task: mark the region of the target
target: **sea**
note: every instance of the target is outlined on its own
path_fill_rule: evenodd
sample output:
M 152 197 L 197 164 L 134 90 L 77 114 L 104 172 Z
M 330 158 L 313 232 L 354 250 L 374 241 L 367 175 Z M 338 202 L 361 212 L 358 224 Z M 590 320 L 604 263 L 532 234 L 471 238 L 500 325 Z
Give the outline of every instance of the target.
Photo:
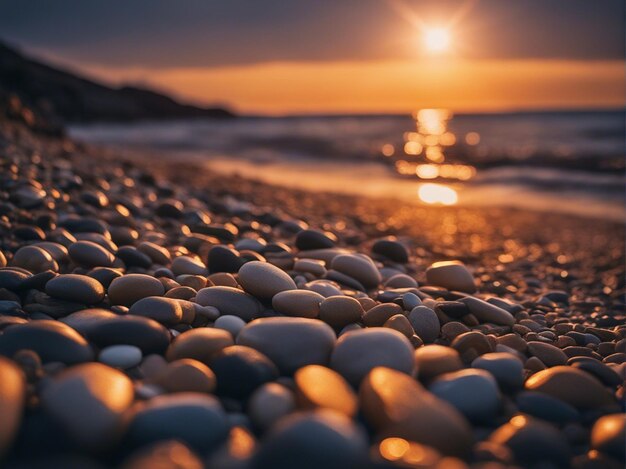
M 69 127 L 70 136 L 87 143 L 100 145 L 125 154 L 199 164 L 211 171 L 238 175 L 274 184 L 304 189 L 377 197 L 386 197 L 432 205 L 499 206 L 519 208 L 623 221 L 626 214 L 626 130 L 624 110 L 518 112 L 482 114 L 457 114 L 445 109 L 419 109 L 412 113 L 399 115 L 328 115 L 276 117 L 254 116 L 225 119 L 205 119 L 78 125 Z

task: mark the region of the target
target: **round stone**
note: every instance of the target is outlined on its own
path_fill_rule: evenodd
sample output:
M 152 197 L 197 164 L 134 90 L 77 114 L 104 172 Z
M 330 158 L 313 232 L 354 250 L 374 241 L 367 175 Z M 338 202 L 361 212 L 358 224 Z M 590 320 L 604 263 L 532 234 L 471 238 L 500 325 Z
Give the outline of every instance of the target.
M 372 245 L 372 252 L 395 262 L 403 264 L 408 262 L 409 256 L 408 251 L 406 247 L 393 238 L 379 239 Z
M 99 266 L 106 267 L 111 267 L 116 257 L 109 251 L 95 242 L 85 240 L 83 241 L 78 241 L 70 245 L 68 249 L 69 256 L 74 263 L 82 267 L 91 268 Z
M 382 280 L 380 273 L 372 260 L 367 256 L 360 254 L 341 254 L 333 258 L 331 264 L 331 268 L 356 280 L 362 284 L 365 288 L 370 289 L 377 287 Z
M 414 353 L 418 376 L 421 381 L 427 383 L 438 376 L 447 373 L 457 371 L 463 368 L 463 364 L 457 351 L 453 348 L 440 345 L 425 345 L 427 346 L 417 348 Z
M 320 231 L 311 229 L 306 229 L 298 232 L 296 237 L 295 244 L 298 250 L 311 250 L 332 248 L 335 246 L 336 238 L 331 233 L 324 233 Z
M 208 270 L 204 264 L 198 259 L 187 256 L 179 256 L 174 259 L 171 264 L 171 269 L 174 274 L 178 276 L 183 274 L 196 275 L 206 276 L 208 274 Z
M 530 354 L 540 359 L 547 367 L 551 367 L 566 364 L 568 359 L 567 355 L 559 348 L 549 344 L 537 341 L 530 341 L 527 345 L 527 349 Z
M 359 428 L 348 418 L 335 412 L 327 411 L 319 411 L 308 413 L 299 413 L 288 416 L 281 420 L 265 439 L 263 444 L 252 458 L 251 469 L 271 468 L 276 469 L 315 469 L 319 468 L 332 469 L 344 469 L 348 467 L 364 467 L 367 460 L 367 441 L 364 432 Z
M 318 318 L 320 307 L 321 302 L 325 300 L 323 296 L 315 292 L 307 290 L 291 290 L 278 293 L 272 297 L 272 306 L 275 311 L 289 316 L 311 318 Z
M 402 314 L 396 314 L 390 318 L 385 322 L 384 327 L 392 328 L 400 332 L 408 338 L 412 338 L 415 333 L 411 324 L 407 318 Z
M 178 300 L 164 297 L 151 296 L 139 300 L 130 307 L 129 314 L 147 317 L 167 326 L 173 326 L 181 322 L 183 317 L 183 310 Z
M 348 325 L 359 321 L 364 313 L 363 307 L 356 299 L 346 296 L 330 296 L 323 300 L 320 306 L 319 318 L 326 323 L 336 329 L 340 329 Z
M 23 324 L 18 324 L 6 328 L 0 338 L 0 354 L 11 357 L 19 350 L 26 349 L 35 351 L 44 363 L 53 362 L 61 362 L 69 365 L 92 361 L 94 357 L 93 351 L 85 339 L 73 329 L 60 322 L 51 320 L 38 320 Z
M 231 315 L 223 315 L 216 319 L 214 325 L 215 328 L 222 329 L 230 332 L 234 339 L 236 338 L 240 331 L 245 327 L 246 323 L 244 320 L 239 317 Z
M 121 372 L 100 363 L 88 363 L 70 368 L 57 375 L 43 389 L 41 395 L 42 406 L 55 420 L 59 422 L 73 439 L 86 449 L 95 450 L 103 450 L 113 444 L 121 435 L 123 415 L 133 402 L 134 394 L 132 381 Z
M 167 249 L 151 242 L 147 241 L 142 241 L 136 248 L 151 258 L 154 263 L 164 266 L 168 266 L 171 261 L 171 255 Z
M 192 358 L 208 365 L 214 355 L 224 348 L 233 345 L 233 337 L 229 332 L 222 329 L 205 327 L 201 328 L 192 329 L 181 334 L 172 342 L 167 351 L 167 359 L 171 361 L 183 358 Z
M 393 436 L 431 446 L 444 454 L 463 457 L 468 454 L 473 441 L 471 428 L 464 417 L 454 407 L 425 390 L 418 382 L 408 375 L 388 368 L 379 367 L 373 369 L 362 381 L 359 392 L 362 413 L 367 421 L 376 431 L 378 438 Z
M 512 452 L 516 461 L 525 466 L 531 467 L 543 464 L 555 465 L 559 467 L 569 467 L 570 451 L 569 444 L 562 433 L 552 425 L 530 417 L 519 415 L 514 417 L 507 423 L 498 428 L 489 438 L 490 442 L 508 447 Z
M 231 315 L 239 317 L 247 322 L 259 316 L 262 310 L 262 306 L 256 298 L 237 288 L 226 286 L 216 286 L 201 289 L 197 294 L 195 301 L 202 306 L 212 306 L 218 309 L 222 315 Z
M 25 269 L 30 272 L 35 273 L 39 273 L 48 270 L 58 271 L 58 265 L 56 262 L 48 252 L 40 247 L 34 246 L 23 246 L 16 251 L 12 260 L 12 265 Z
M 114 368 L 127 369 L 137 366 L 141 361 L 143 356 L 140 348 L 130 345 L 115 345 L 106 347 L 100 351 L 98 358 L 99 361 Z
M 604 406 L 614 405 L 615 401 L 612 396 L 602 383 L 588 373 L 572 367 L 564 366 L 557 366 L 537 372 L 526 381 L 525 386 L 527 390 L 542 392 L 548 394 L 569 404 L 580 410 L 593 409 Z
M 248 414 L 256 427 L 264 430 L 272 426 L 283 417 L 292 412 L 295 408 L 295 398 L 293 393 L 284 386 L 274 382 L 261 385 L 251 396 L 248 402 Z
M 113 345 L 132 345 L 140 349 L 144 355 L 152 353 L 163 353 L 168 347 L 170 340 L 170 334 L 162 325 L 153 320 L 138 316 L 129 315 L 125 316 L 118 316 L 111 318 L 104 318 L 96 320 L 91 324 L 87 326 L 86 336 L 90 342 L 94 343 L 97 347 L 104 348 Z
M 432 264 L 426 271 L 426 277 L 429 284 L 445 288 L 448 290 L 470 293 L 474 293 L 476 289 L 472 275 L 462 262 L 458 261 L 445 261 Z
M 354 386 L 358 386 L 361 381 L 373 368 L 381 366 L 390 368 L 408 374 L 412 374 L 414 370 L 413 348 L 407 338 L 397 331 L 386 328 L 371 328 L 363 330 L 353 331 L 340 336 L 331 357 L 331 368 L 336 371 Z
M 282 270 L 270 263 L 257 261 L 252 261 L 243 265 L 238 273 L 239 282 L 245 291 L 258 298 L 263 299 L 270 299 L 275 295 L 283 291 L 296 290 L 296 286 L 292 278 Z
M 329 368 L 318 365 L 309 365 L 298 370 L 294 375 L 294 379 L 297 403 L 300 408 L 307 409 L 326 408 L 334 410 L 343 414 L 351 418 L 355 415 L 358 407 L 358 399 L 351 387 L 343 377 Z
M 0 456 L 1 458 L 10 447 L 19 429 L 22 418 L 25 396 L 25 392 L 26 384 L 22 370 L 12 361 L 0 356 L 0 390 Z
M 161 296 L 165 293 L 165 289 L 162 283 L 157 279 L 148 275 L 142 274 L 128 274 L 121 277 L 115 278 L 111 283 L 108 289 L 108 295 L 109 299 L 113 305 L 119 305 L 130 306 L 141 299 L 152 296 Z
M 606 415 L 598 419 L 593 426 L 591 437 L 591 447 L 600 452 L 614 457 L 618 460 L 624 462 L 626 459 L 625 444 L 626 446 L 626 414 L 621 413 L 617 414 Z
M 247 399 L 257 388 L 266 383 L 277 379 L 279 375 L 277 367 L 263 354 L 252 348 L 239 345 L 234 345 L 223 349 L 215 355 L 211 361 L 211 368 L 217 376 L 217 395 L 243 400 Z
M 71 274 L 64 274 L 56 277 L 47 282 L 45 289 L 46 293 L 52 297 L 83 304 L 90 305 L 101 302 L 104 298 L 105 292 L 104 288 L 100 282 L 93 278 L 85 275 Z
M 403 313 L 402 307 L 394 303 L 381 303 L 366 311 L 363 316 L 363 323 L 368 327 L 382 327 L 392 316 Z
M 475 369 L 468 369 L 439 375 L 428 388 L 435 395 L 451 404 L 473 422 L 487 422 L 495 416 L 499 409 L 501 398 L 497 383 L 491 374 L 483 370 Z
M 408 318 L 415 332 L 425 343 L 432 343 L 440 336 L 440 323 L 436 313 L 431 309 L 425 306 L 417 306 L 410 311 Z
M 523 363 L 519 358 L 514 355 L 507 353 L 488 353 L 479 357 L 472 362 L 472 367 L 488 371 L 496 380 L 501 389 L 505 391 L 514 391 L 522 388 L 524 383 Z
M 305 365 L 318 364 L 327 365 L 337 336 L 327 324 L 314 319 L 283 317 L 285 318 L 266 318 L 254 320 L 241 330 L 237 338 L 237 344 L 247 346 L 256 349 L 268 357 L 277 366 L 282 374 L 289 375 Z
M 159 386 L 170 393 L 185 392 L 210 393 L 214 392 L 216 385 L 216 377 L 213 371 L 200 361 L 188 358 L 176 360 L 170 363 L 150 381 Z
M 450 346 L 458 351 L 463 361 L 467 363 L 471 363 L 477 357 L 486 353 L 492 352 L 492 348 L 490 343 L 486 336 L 477 331 L 471 331 L 458 335 L 452 342 Z
M 216 245 L 210 248 L 208 255 L 207 263 L 210 274 L 211 273 L 221 272 L 234 273 L 238 272 L 244 262 L 237 251 L 222 245 Z
M 165 440 L 177 440 L 185 443 L 204 454 L 216 448 L 227 439 L 228 427 L 225 413 L 216 399 L 210 395 L 195 393 L 177 393 L 175 394 L 158 396 L 151 399 L 145 404 L 138 408 L 131 421 L 126 436 L 131 447 L 138 447 Z

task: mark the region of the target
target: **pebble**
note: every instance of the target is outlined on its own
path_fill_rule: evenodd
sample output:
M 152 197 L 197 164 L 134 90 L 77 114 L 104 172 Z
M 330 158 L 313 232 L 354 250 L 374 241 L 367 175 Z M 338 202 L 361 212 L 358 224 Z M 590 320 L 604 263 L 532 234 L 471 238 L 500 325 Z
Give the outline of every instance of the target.
M 361 283 L 365 288 L 370 289 L 377 287 L 382 280 L 382 278 L 374 262 L 368 257 L 364 255 L 350 254 L 341 254 L 333 258 L 331 264 L 331 268 Z
M 223 349 L 213 356 L 210 365 L 217 378 L 217 395 L 236 399 L 245 400 L 259 387 L 278 378 L 279 372 L 276 366 L 267 356 L 252 348 L 240 345 L 233 345 Z
M 466 420 L 454 407 L 425 390 L 418 382 L 406 374 L 384 367 L 376 367 L 362 381 L 359 392 L 361 411 L 367 421 L 376 431 L 377 435 L 398 437 L 430 446 L 447 455 L 462 456 L 468 454 L 472 443 L 471 428 Z
M 170 342 L 170 334 L 162 325 L 151 319 L 138 316 L 129 316 L 118 316 L 101 320 L 97 320 L 87 327 L 88 331 L 86 335 L 89 341 L 101 348 L 113 345 L 132 345 L 137 347 L 141 350 L 143 354 L 158 353 L 163 353 L 167 348 Z
M 85 339 L 73 329 L 58 321 L 50 320 L 38 320 L 23 324 L 18 324 L 6 328 L 0 338 L 0 355 L 11 357 L 20 350 L 26 349 L 35 351 L 44 363 L 59 362 L 70 365 L 93 361 L 94 357 L 93 350 Z
M 310 273 L 318 277 L 323 277 L 327 271 L 324 265 L 323 261 L 319 261 L 314 259 L 297 259 L 294 264 L 293 270 L 300 272 Z
M 489 422 L 499 411 L 501 400 L 500 392 L 496 380 L 489 372 L 477 369 L 466 369 L 439 375 L 429 386 L 429 390 L 435 395 L 451 404 L 468 418 L 471 422 L 482 423 Z
M 298 232 L 295 241 L 296 248 L 301 251 L 333 248 L 335 245 L 336 237 L 330 233 L 324 233 L 320 231 L 311 229 L 306 229 Z
M 154 296 L 163 296 L 165 289 L 159 280 L 148 275 L 142 274 L 128 274 L 121 277 L 115 278 L 108 287 L 108 296 L 112 305 L 119 305 L 130 306 L 143 298 Z
M 156 264 L 165 266 L 170 264 L 171 260 L 171 256 L 168 250 L 163 247 L 151 242 L 147 241 L 143 241 L 137 245 L 137 249 L 151 258 L 154 263 Z
M 588 373 L 572 367 L 564 366 L 557 366 L 537 372 L 526 381 L 525 386 L 527 390 L 542 392 L 550 395 L 567 403 L 580 410 L 584 410 L 593 409 L 614 404 L 614 400 L 611 395 L 602 383 Z
M 426 345 L 415 349 L 414 356 L 417 369 L 417 374 L 421 382 L 428 383 L 438 376 L 443 374 L 457 371 L 463 368 L 463 364 L 457 351 L 453 348 L 440 345 Z
M 47 282 L 45 288 L 46 293 L 52 297 L 70 301 L 87 305 L 92 305 L 100 302 L 104 299 L 105 293 L 103 285 L 95 279 L 86 275 L 70 274 L 62 274 L 52 279 Z
M 367 444 L 365 433 L 348 418 L 341 414 L 327 410 L 301 413 L 285 417 L 270 433 L 259 450 L 253 457 L 251 464 L 251 469 L 262 469 L 266 468 L 279 469 L 315 469 L 319 468 L 332 469 L 339 469 L 363 467 L 366 462 Z
M 113 345 L 102 349 L 98 355 L 98 359 L 100 362 L 115 368 L 124 369 L 132 368 L 140 364 L 142 359 L 142 351 L 137 347 L 130 345 Z
M 516 395 L 516 403 L 520 411 L 535 417 L 559 424 L 564 424 L 569 422 L 576 421 L 580 418 L 580 414 L 575 408 L 563 401 L 544 393 L 538 392 L 524 391 Z
M 262 305 L 255 297 L 237 288 L 226 286 L 215 286 L 201 289 L 197 294 L 195 301 L 202 306 L 212 306 L 218 309 L 222 315 L 231 315 L 236 316 L 248 322 L 259 316 L 262 310 Z
M 358 407 L 358 398 L 346 380 L 340 375 L 334 371 L 326 367 L 318 365 L 310 365 L 300 368 L 294 375 L 294 379 L 297 405 L 303 409 L 312 409 L 323 408 L 334 410 L 351 418 L 356 414 Z
M 318 318 L 321 304 L 325 300 L 323 296 L 315 292 L 307 290 L 290 290 L 278 293 L 272 297 L 272 306 L 275 311 L 289 316 L 309 318 Z
M 283 417 L 292 412 L 296 406 L 294 394 L 284 386 L 274 382 L 261 385 L 250 397 L 248 404 L 248 412 L 251 419 L 255 426 L 261 429 L 265 430 L 271 427 Z
M 112 445 L 121 436 L 122 424 L 125 411 L 131 406 L 134 396 L 132 381 L 121 372 L 100 363 L 88 363 L 69 368 L 53 378 L 51 382 L 46 384 L 41 393 L 42 406 L 68 433 L 75 441 L 92 450 L 104 450 Z
M 158 396 L 151 399 L 144 405 L 138 408 L 131 420 L 126 435 L 128 444 L 132 447 L 139 447 L 165 440 L 178 440 L 205 454 L 217 448 L 228 437 L 228 427 L 225 413 L 216 399 L 209 395 L 197 393 L 178 393 L 174 394 Z
M 249 323 L 242 329 L 237 337 L 237 345 L 244 345 L 255 349 L 267 356 L 279 369 L 282 374 L 290 375 L 303 366 L 314 364 L 327 365 L 335 343 L 336 336 L 332 329 L 323 322 L 311 319 L 283 317 L 284 318 L 267 318 L 257 319 Z
M 238 273 L 239 283 L 243 286 L 244 290 L 259 299 L 270 299 L 275 295 L 283 291 L 296 290 L 296 285 L 289 275 L 277 267 L 267 262 L 253 261 L 247 263 L 242 266 Z
M 576 357 L 568 360 L 568 365 L 581 370 L 586 371 L 602 382 L 605 386 L 616 387 L 623 383 L 623 379 L 612 369 L 604 363 L 592 358 L 582 357 Z
M 384 286 L 386 289 L 401 288 L 415 288 L 419 286 L 416 280 L 408 275 L 404 274 L 396 274 L 385 281 Z
M 392 261 L 402 264 L 408 263 L 409 255 L 407 248 L 403 244 L 392 238 L 391 238 L 377 240 L 372 247 L 372 252 L 380 255 Z
M 58 267 L 57 263 L 48 252 L 40 247 L 34 246 L 25 246 L 18 249 L 14 255 L 12 261 L 12 266 L 20 267 L 32 273 L 39 273 L 48 270 L 58 271 Z
M 384 326 L 389 328 L 394 329 L 406 336 L 407 338 L 411 339 L 415 333 L 411 324 L 407 318 L 402 314 L 396 314 L 390 318 L 385 322 Z
M 626 461 L 626 414 L 621 413 L 617 414 L 612 414 L 603 416 L 598 419 L 593 426 L 591 436 L 591 447 L 595 450 L 615 458 L 622 463 Z
M 246 322 L 239 317 L 231 315 L 224 315 L 219 317 L 215 320 L 214 327 L 220 329 L 230 332 L 235 339 L 239 333 L 245 326 Z
M 339 295 L 328 297 L 321 302 L 320 307 L 319 318 L 332 327 L 336 329 L 340 329 L 350 324 L 360 321 L 364 311 L 362 305 L 355 299 L 347 296 Z
M 365 312 L 362 318 L 363 323 L 368 327 L 382 327 L 392 316 L 403 313 L 402 307 L 394 303 L 382 303 L 373 307 Z
M 459 335 L 452 341 L 451 346 L 453 348 L 459 353 L 463 361 L 467 363 L 470 363 L 479 356 L 487 353 L 492 352 L 492 347 L 485 335 L 477 331 L 470 331 Z
M 12 361 L 6 358 L 0 357 L 0 392 L 0 459 L 5 454 L 13 442 L 16 436 L 22 420 L 26 385 L 22 370 Z
M 498 324 L 508 326 L 513 326 L 515 323 L 515 319 L 509 312 L 504 309 L 480 299 L 471 296 L 467 296 L 458 300 L 467 306 L 471 314 L 473 314 L 479 321 L 484 322 Z
M 174 299 L 156 296 L 149 296 L 141 299 L 133 303 L 129 310 L 129 314 L 146 317 L 154 320 L 166 326 L 173 326 L 181 322 L 183 318 L 183 309 L 180 302 Z
M 184 358 L 192 358 L 205 364 L 209 365 L 214 355 L 226 347 L 232 346 L 234 343 L 232 335 L 227 331 L 222 329 L 203 327 L 189 330 L 179 335 L 172 342 L 167 350 L 166 356 L 169 361 L 172 361 Z
M 197 275 L 206 276 L 209 272 L 205 265 L 198 259 L 193 258 L 188 256 L 179 256 L 174 259 L 171 264 L 171 268 L 172 272 L 176 275 L 181 275 L 185 274 L 192 275 Z
M 397 331 L 386 328 L 367 328 L 342 335 L 335 346 L 330 363 L 330 367 L 341 375 L 353 386 L 358 386 L 364 377 L 375 367 L 383 366 L 411 375 L 414 371 L 413 347 L 407 338 Z
M 411 310 L 408 316 L 408 319 L 416 334 L 426 343 L 431 343 L 435 341 L 440 334 L 440 323 L 436 313 L 431 309 L 425 306 L 417 306 Z
M 69 246 L 68 251 L 70 257 L 73 262 L 81 267 L 90 268 L 101 266 L 102 267 L 111 267 L 116 257 L 109 251 L 95 242 L 89 241 L 77 241 Z
M 465 265 L 459 261 L 443 261 L 432 264 L 426 271 L 426 279 L 429 284 L 445 288 L 449 290 L 458 291 L 469 293 L 474 293 L 476 290 L 473 277 Z
M 475 359 L 472 363 L 473 368 L 481 369 L 490 373 L 496 380 L 501 389 L 506 392 L 516 391 L 522 388 L 524 384 L 523 363 L 518 357 L 509 353 L 487 353 Z
M 211 248 L 208 254 L 207 263 L 209 273 L 225 272 L 230 273 L 237 273 L 245 261 L 239 256 L 239 252 L 224 245 L 216 245 Z
M 508 422 L 497 429 L 490 435 L 489 441 L 509 448 L 512 452 L 516 461 L 528 467 L 541 467 L 542 463 L 545 467 L 568 467 L 571 450 L 566 439 L 554 426 L 531 417 L 517 415 Z
M 211 393 L 215 391 L 216 387 L 216 376 L 214 372 L 203 363 L 197 360 L 189 358 L 185 358 L 172 361 L 168 364 L 149 381 L 159 386 L 167 392 L 172 393 L 192 392 L 197 393 Z
M 563 365 L 567 364 L 568 356 L 560 349 L 550 344 L 534 341 L 530 341 L 527 345 L 530 354 L 538 358 L 548 367 Z

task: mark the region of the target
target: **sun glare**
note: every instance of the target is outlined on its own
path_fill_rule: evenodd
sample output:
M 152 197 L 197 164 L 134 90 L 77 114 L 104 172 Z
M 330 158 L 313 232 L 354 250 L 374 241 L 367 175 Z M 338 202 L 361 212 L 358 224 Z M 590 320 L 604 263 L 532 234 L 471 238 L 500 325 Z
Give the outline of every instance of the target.
M 425 183 L 427 184 L 422 184 L 418 191 L 418 195 L 420 200 L 428 204 L 455 205 L 458 200 L 457 192 L 453 189 L 445 185 L 432 183 Z
M 450 34 L 448 30 L 444 28 L 428 28 L 423 33 L 423 39 L 426 50 L 431 53 L 440 53 L 444 52 L 449 49 L 450 43 Z

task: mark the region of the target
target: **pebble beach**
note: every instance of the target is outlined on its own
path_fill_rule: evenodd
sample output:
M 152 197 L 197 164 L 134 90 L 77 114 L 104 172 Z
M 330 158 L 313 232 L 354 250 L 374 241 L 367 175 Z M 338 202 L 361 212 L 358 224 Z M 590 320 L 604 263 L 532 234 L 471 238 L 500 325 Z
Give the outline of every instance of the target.
M 237 177 L 212 174 L 200 165 L 126 157 L 64 139 L 37 136 L 16 124 L 0 125 L 0 466 L 5 467 L 294 469 L 299 468 L 623 468 L 626 461 L 626 421 L 624 393 L 626 374 L 626 332 L 624 224 L 612 221 L 504 208 L 438 207 L 273 186 Z

